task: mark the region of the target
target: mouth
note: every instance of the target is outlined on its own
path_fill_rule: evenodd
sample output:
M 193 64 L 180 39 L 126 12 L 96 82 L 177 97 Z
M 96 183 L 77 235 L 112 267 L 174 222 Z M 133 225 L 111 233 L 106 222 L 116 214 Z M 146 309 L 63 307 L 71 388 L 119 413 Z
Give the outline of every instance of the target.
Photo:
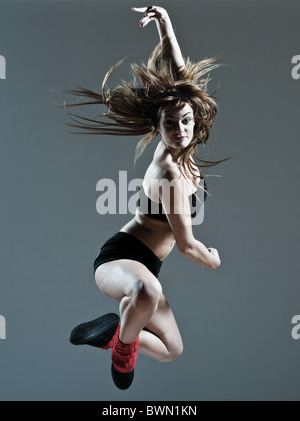
M 181 141 L 187 138 L 185 137 L 187 136 L 177 136 L 176 139 L 177 140 Z

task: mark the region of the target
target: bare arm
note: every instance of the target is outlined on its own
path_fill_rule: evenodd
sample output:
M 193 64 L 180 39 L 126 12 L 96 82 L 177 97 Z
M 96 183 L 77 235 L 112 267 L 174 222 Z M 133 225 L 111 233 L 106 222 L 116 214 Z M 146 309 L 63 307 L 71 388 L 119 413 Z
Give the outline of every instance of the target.
M 162 50 L 163 58 L 171 62 L 174 71 L 178 71 L 183 70 L 185 65 L 183 57 L 176 37 L 173 28 L 170 18 L 166 10 L 160 7 L 156 6 L 152 6 L 151 8 L 144 7 L 140 8 L 132 8 L 133 11 L 144 13 L 144 15 L 140 21 L 140 26 L 145 27 L 150 21 L 155 20 L 163 48 Z
M 190 206 L 185 182 L 184 182 L 182 177 L 178 179 L 175 174 L 168 172 L 164 176 L 172 185 L 168 194 L 161 194 L 160 198 L 170 226 L 175 238 L 179 252 L 184 256 L 196 263 L 210 269 L 215 269 L 219 267 L 221 263 L 217 249 L 212 248 L 208 248 L 202 243 L 194 238 L 190 212 Z

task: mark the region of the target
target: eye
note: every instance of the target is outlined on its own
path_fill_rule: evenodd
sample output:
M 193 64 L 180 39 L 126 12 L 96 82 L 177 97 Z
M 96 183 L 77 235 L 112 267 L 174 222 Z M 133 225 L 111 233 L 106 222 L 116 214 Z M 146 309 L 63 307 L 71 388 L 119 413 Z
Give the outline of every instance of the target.
M 183 122 L 185 124 L 189 124 L 192 120 L 192 118 L 188 117 L 184 119 Z
M 175 123 L 171 120 L 167 120 L 164 122 L 165 126 L 171 126 Z

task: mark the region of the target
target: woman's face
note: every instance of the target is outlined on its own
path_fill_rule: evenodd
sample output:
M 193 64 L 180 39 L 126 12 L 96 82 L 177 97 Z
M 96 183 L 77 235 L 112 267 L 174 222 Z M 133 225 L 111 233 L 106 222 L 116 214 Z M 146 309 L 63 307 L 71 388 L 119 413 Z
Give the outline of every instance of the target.
M 188 103 L 180 110 L 175 110 L 171 105 L 167 105 L 163 107 L 159 123 L 157 129 L 166 145 L 167 146 L 172 149 L 182 149 L 188 146 L 192 139 L 194 134 L 194 125 L 195 125 L 193 109 Z

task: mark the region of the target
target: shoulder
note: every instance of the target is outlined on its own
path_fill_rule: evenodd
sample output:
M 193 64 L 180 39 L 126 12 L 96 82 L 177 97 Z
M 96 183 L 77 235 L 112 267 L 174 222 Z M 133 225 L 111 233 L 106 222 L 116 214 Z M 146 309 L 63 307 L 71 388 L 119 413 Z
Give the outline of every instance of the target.
M 154 178 L 159 180 L 164 179 L 172 180 L 178 178 L 180 174 L 177 164 L 173 161 L 171 156 L 163 145 L 162 140 L 158 144 L 154 154 L 153 159 L 149 167 L 151 170 L 151 174 L 156 176 Z
M 145 179 L 149 181 L 150 179 L 159 181 L 165 179 L 171 181 L 180 177 L 180 171 L 176 163 L 171 160 L 169 156 L 154 155 L 154 157 L 145 174 Z
M 161 166 L 161 168 L 159 170 L 159 177 L 157 177 L 161 180 L 167 180 L 170 182 L 177 180 L 181 179 L 180 178 L 181 173 L 180 172 L 176 165 L 168 164 Z
M 176 168 L 176 165 L 168 164 L 157 161 L 153 161 L 148 168 L 145 175 L 143 182 L 143 186 L 144 190 L 148 197 L 155 201 L 159 202 L 161 194 L 161 188 L 164 191 L 169 190 L 171 186 L 174 187 L 174 183 L 177 184 L 177 182 L 181 177 L 179 169 Z

